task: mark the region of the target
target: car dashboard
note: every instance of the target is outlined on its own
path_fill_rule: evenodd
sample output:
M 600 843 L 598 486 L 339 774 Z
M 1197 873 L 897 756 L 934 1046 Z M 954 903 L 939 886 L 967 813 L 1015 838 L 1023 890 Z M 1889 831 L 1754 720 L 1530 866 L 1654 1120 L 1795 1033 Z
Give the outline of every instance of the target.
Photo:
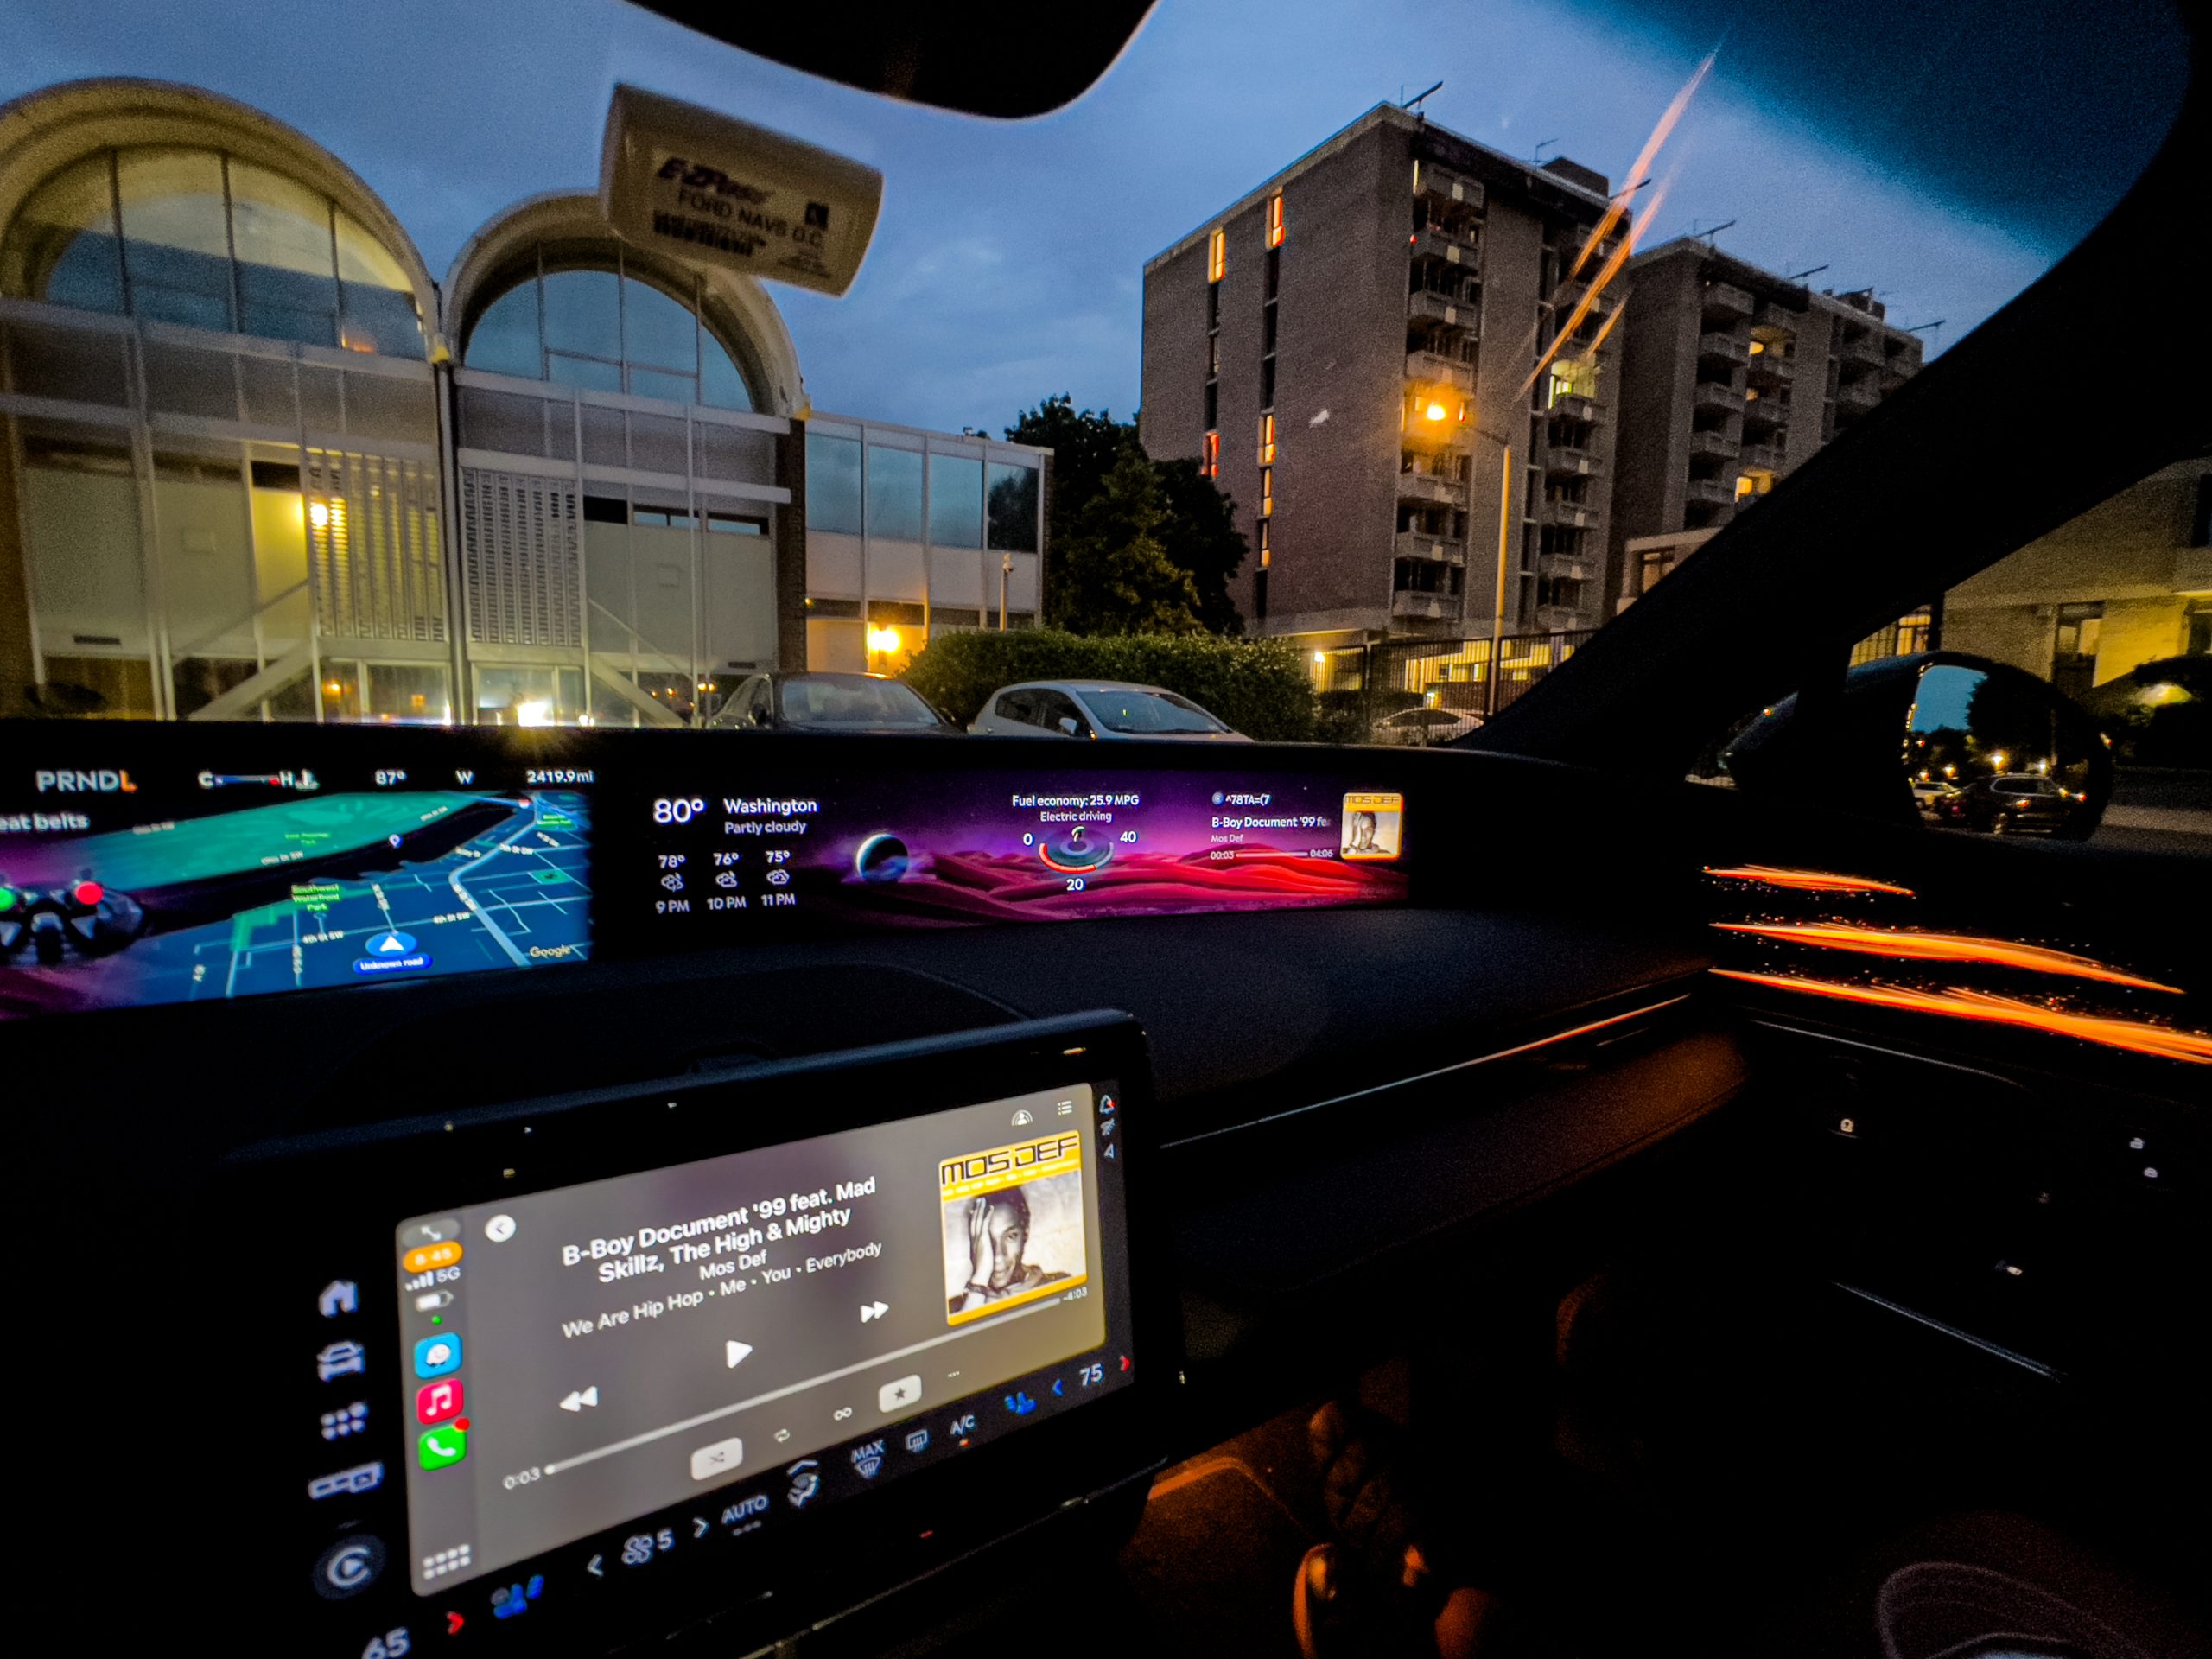
M 1632 869 L 1601 859 L 1615 785 L 1565 767 L 1446 753 L 1129 743 L 1076 754 L 1024 742 L 183 727 L 73 729 L 53 761 L 6 779 L 0 1044 L 25 1092 L 29 1230 L 71 1242 L 75 1281 L 124 1291 L 127 1319 L 82 1301 L 55 1316 L 88 1409 L 129 1418 L 160 1355 L 166 1413 L 217 1432 L 225 1474 L 192 1483 L 178 1515 L 254 1548 L 224 1571 L 197 1545 L 145 1567 L 149 1598 L 102 1617 L 283 1632 L 286 1652 L 391 1655 L 456 1632 L 515 1652 L 595 1650 L 703 1628 L 728 1652 L 778 1641 L 1035 1528 L 1132 1513 L 1153 1471 L 1310 1387 L 1319 1356 L 1383 1342 L 1452 1282 L 1474 1239 L 1699 1123 L 1743 1086 L 1744 1053 L 1711 989 L 1693 868 L 1659 843 Z M 1613 869 L 1580 904 L 1524 904 L 1503 849 L 1507 804 L 1541 803 L 1559 867 Z M 64 1510 L 96 1507 L 57 1473 Z

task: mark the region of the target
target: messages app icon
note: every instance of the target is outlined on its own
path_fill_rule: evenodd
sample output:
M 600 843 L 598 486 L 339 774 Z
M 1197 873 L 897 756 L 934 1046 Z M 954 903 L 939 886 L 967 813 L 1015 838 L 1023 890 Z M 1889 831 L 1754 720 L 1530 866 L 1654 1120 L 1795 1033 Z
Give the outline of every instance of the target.
M 461 1461 L 467 1453 L 467 1430 L 456 1423 L 423 1432 L 418 1444 L 419 1465 L 425 1470 L 439 1469 Z
M 455 1335 L 440 1334 L 419 1339 L 413 1349 L 413 1366 L 417 1377 L 425 1379 L 447 1375 L 459 1370 L 461 1364 L 462 1340 Z

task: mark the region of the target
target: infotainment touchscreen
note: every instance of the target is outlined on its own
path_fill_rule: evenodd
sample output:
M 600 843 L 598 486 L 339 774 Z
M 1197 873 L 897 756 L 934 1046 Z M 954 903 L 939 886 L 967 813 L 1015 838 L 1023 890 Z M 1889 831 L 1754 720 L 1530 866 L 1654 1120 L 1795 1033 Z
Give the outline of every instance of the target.
M 673 1504 L 691 1504 L 700 1526 L 726 1534 L 830 1505 L 1125 1384 L 1133 1362 L 1110 1344 L 1107 1287 L 1122 1279 L 1125 1246 L 1114 1181 L 1120 1106 L 1112 1083 L 1082 1083 L 845 1132 L 405 1219 L 391 1237 L 404 1368 L 390 1408 L 405 1425 L 410 1573 L 417 1594 L 429 1597 Z M 640 1566 L 664 1548 L 656 1528 L 610 1538 L 599 1568 Z
M 254 1651 L 391 1657 L 435 1632 L 516 1652 L 603 1652 L 710 1617 L 730 1620 L 722 1651 L 741 1652 L 1046 1523 L 1114 1526 L 1166 1458 L 1162 1405 L 1181 1377 L 1162 1231 L 1145 1205 L 1154 1137 L 1142 1034 L 1126 1014 L 1065 1016 L 512 1106 L 481 1108 L 276 1142 L 242 1160 L 208 1200 L 208 1236 L 281 1240 L 278 1287 L 233 1343 L 255 1410 L 220 1496 L 232 1535 L 255 1539 Z M 237 1409 L 238 1376 L 210 1372 L 198 1395 L 209 1413 Z

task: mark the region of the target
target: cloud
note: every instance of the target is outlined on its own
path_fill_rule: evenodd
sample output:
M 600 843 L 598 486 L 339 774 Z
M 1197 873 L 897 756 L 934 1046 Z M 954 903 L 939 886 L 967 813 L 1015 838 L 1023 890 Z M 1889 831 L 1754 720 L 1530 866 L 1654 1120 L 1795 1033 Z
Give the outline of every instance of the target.
M 0 0 L 0 99 L 86 73 L 143 74 L 203 84 L 262 107 L 334 149 L 385 197 L 440 273 L 474 228 L 507 203 L 540 191 L 591 184 L 607 94 L 619 79 L 693 99 L 863 160 L 887 175 L 882 219 L 866 268 L 846 299 L 775 289 L 818 407 L 925 426 L 1002 425 L 1020 409 L 1064 390 L 1080 405 L 1129 410 L 1137 404 L 1143 261 L 1399 88 L 1427 86 L 1431 63 L 1453 67 L 1425 109 L 1439 124 L 1532 150 L 1539 139 L 1599 170 L 1624 171 L 1694 58 L 1553 0 L 1503 0 L 1446 8 L 1427 0 L 1166 0 L 1109 79 L 1069 109 L 1028 123 L 997 123 L 917 108 L 825 84 L 708 41 L 617 0 L 375 0 L 288 14 L 276 31 L 242 5 L 109 0 L 95 35 L 79 0 Z M 1945 317 L 1951 340 L 2033 278 L 2045 258 L 2004 230 L 1942 206 L 1900 175 L 1850 154 L 1731 75 L 1726 54 L 1669 152 L 1683 168 L 1655 239 L 1733 217 L 1721 245 L 1754 262 L 1787 270 L 1826 262 L 1838 287 L 1876 286 L 1905 321 Z

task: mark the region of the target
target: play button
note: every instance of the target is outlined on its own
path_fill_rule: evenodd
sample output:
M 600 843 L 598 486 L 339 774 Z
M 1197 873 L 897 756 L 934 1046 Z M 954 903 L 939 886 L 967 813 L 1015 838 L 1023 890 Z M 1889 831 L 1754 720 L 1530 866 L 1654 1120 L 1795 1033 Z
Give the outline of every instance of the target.
M 735 1340 L 727 1340 L 725 1345 L 726 1368 L 735 1369 L 753 1350 L 752 1345 Z
M 367 945 L 368 953 L 376 957 L 404 957 L 413 953 L 416 948 L 416 941 L 414 936 L 393 928 L 372 938 Z

